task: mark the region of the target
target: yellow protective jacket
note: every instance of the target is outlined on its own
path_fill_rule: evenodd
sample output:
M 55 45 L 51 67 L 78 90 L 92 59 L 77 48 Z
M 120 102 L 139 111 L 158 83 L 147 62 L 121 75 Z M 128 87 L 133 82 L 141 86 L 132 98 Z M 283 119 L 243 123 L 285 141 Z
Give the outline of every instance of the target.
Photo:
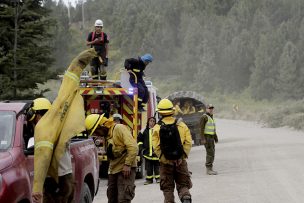
M 56 180 L 58 181 L 58 164 L 66 149 L 66 143 L 76 134 L 85 130 L 84 121 L 85 121 L 84 106 L 83 99 L 79 92 L 79 85 L 80 75 L 86 66 L 97 54 L 94 49 L 88 49 L 79 54 L 78 56 L 73 59 L 69 67 L 64 75 L 62 83 L 57 97 L 48 111 L 40 120 L 36 125 L 34 134 L 35 140 L 34 170 L 33 193 L 43 193 L 43 186 L 47 173 Z
M 186 159 L 188 156 L 190 152 L 192 145 L 192 139 L 189 128 L 187 126 L 184 122 L 180 121 L 177 122 L 177 127 L 178 129 L 185 154 L 182 159 Z M 160 125 L 158 124 L 156 124 L 153 129 L 153 134 L 152 138 L 153 146 L 155 154 L 159 157 L 161 163 L 173 165 L 173 163 L 171 160 L 167 160 L 163 154 L 161 157 L 162 151 L 161 153 L 160 142 L 160 135 L 159 133 L 160 129 Z M 166 117 L 161 120 L 166 124 L 172 124 L 175 122 L 175 118 L 170 116 L 171 117 Z
M 114 160 L 110 160 L 109 169 L 108 173 L 110 174 L 114 174 L 118 173 L 122 171 L 124 165 L 127 165 L 132 167 L 136 167 L 137 165 L 136 161 L 136 157 L 138 153 L 138 148 L 136 140 L 134 138 L 130 132 L 130 131 L 125 125 L 121 124 L 114 124 L 109 128 L 109 133 L 107 137 L 107 145 L 111 144 L 113 145 L 112 150 L 113 154 L 116 158 Z

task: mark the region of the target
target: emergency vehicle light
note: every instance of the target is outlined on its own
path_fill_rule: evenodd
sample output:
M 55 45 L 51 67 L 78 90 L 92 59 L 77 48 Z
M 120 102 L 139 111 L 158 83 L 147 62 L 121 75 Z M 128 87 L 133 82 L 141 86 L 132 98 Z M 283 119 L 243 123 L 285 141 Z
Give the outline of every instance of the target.
M 134 93 L 134 88 L 129 88 L 128 90 L 129 94 L 133 95 Z

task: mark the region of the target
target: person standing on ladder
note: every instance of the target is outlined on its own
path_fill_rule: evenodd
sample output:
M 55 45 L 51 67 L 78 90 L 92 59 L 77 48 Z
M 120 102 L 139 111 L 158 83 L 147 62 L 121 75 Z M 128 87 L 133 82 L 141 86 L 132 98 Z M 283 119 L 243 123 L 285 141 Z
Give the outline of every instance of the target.
M 98 53 L 98 57 L 93 58 L 91 62 L 91 74 L 93 79 L 97 79 L 106 80 L 107 74 L 106 68 L 108 65 L 108 47 L 109 39 L 108 35 L 104 32 L 102 31 L 103 25 L 103 21 L 99 19 L 95 21 L 95 30 L 94 32 L 90 32 L 87 38 L 87 46 L 91 46 L 91 48 L 95 48 L 96 52 Z M 100 79 L 98 73 L 100 70 Z

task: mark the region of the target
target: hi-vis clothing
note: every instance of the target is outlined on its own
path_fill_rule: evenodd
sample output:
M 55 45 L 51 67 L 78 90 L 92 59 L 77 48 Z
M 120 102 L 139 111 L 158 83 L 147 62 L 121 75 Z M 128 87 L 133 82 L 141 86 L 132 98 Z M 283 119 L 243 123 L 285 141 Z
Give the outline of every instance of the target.
M 145 70 L 146 66 L 143 61 L 142 61 L 139 56 L 139 58 L 138 59 L 132 58 L 130 58 L 125 60 L 124 65 L 127 70 L 131 70 L 136 74 L 137 78 L 138 79 L 142 79 L 143 75 L 144 75 L 143 71 Z M 131 77 L 130 80 L 132 77 L 132 81 L 134 78 L 133 74 L 129 76 Z
M 138 59 L 132 58 L 126 59 L 124 63 L 125 68 L 128 70 L 132 70 L 133 73 L 135 73 L 137 80 L 137 84 L 136 81 L 135 77 L 132 73 L 128 74 L 130 75 L 129 81 L 132 86 L 138 88 L 138 96 L 139 106 L 143 103 L 147 103 L 149 98 L 149 93 L 146 85 L 144 79 L 143 81 L 144 71 L 146 67 L 146 66 L 143 61 L 139 57 Z
M 217 141 L 216 126 L 215 121 L 213 117 L 213 116 L 208 113 L 205 114 L 204 113 L 200 120 L 200 121 L 201 134 L 202 140 L 206 140 L 206 137 L 210 137 L 214 138 L 215 141 Z
M 159 171 L 159 159 L 154 152 L 153 147 L 152 138 L 153 132 L 153 128 L 149 128 L 148 125 L 145 130 L 141 133 L 138 136 L 138 145 L 141 146 L 142 144 L 143 151 L 143 155 L 145 159 L 145 165 L 147 174 L 146 175 L 146 180 L 148 180 L 152 183 L 154 178 L 158 180 L 160 178 Z
M 148 127 L 143 131 L 144 132 L 139 134 L 137 139 L 139 147 L 141 144 L 143 149 L 143 154 L 144 158 L 151 160 L 159 160 L 155 153 L 154 153 L 152 140 L 153 130 L 152 128 L 149 129 Z
M 171 203 L 175 202 L 174 197 L 174 190 L 176 185 L 177 192 L 179 197 L 182 202 L 185 197 L 192 199 L 189 190 L 192 186 L 192 184 L 186 160 L 190 152 L 192 145 L 192 140 L 189 128 L 188 128 L 184 122 L 178 121 L 177 126 L 185 154 L 182 161 L 180 165 L 175 165 L 172 160 L 166 160 L 165 156 L 161 156 L 160 141 L 160 137 L 159 130 L 160 132 L 160 127 L 157 123 L 152 130 L 154 130 L 153 135 L 153 146 L 158 157 L 160 157 L 160 188 L 163 192 L 164 198 L 164 202 Z M 175 122 L 175 118 L 171 116 L 165 117 L 161 120 L 166 124 L 172 124 Z
M 205 143 L 204 143 L 206 151 L 206 159 L 205 166 L 210 169 L 212 169 L 215 157 L 215 142 L 219 141 L 216 133 L 216 128 L 215 121 L 213 118 L 213 116 L 208 113 L 205 114 L 204 113 L 200 121 L 201 131 L 202 140 L 205 140 Z
M 138 147 L 136 141 L 131 134 L 129 130 L 125 125 L 121 124 L 114 124 L 109 128 L 109 133 L 106 139 L 107 143 L 107 147 L 109 144 L 113 144 L 112 151 L 115 158 L 116 159 L 110 160 L 108 173 L 110 174 L 114 174 L 118 173 L 122 171 L 124 165 L 127 165 L 132 167 L 136 167 L 137 165 L 136 161 L 136 157 L 138 153 Z
M 92 58 L 97 56 L 95 49 L 89 49 L 79 54 L 76 58 L 73 59 L 68 69 L 64 75 L 62 83 L 57 97 L 48 111 L 40 120 L 36 125 L 34 134 L 35 140 L 34 171 L 35 170 L 32 193 L 43 193 L 43 186 L 47 173 L 57 181 L 58 181 L 58 163 L 66 149 L 66 143 L 76 134 L 85 130 L 84 122 L 85 120 L 84 104 L 83 99 L 79 92 L 79 87 L 80 75 L 85 67 L 90 62 Z
M 183 159 L 186 159 L 188 156 L 190 152 L 192 145 L 192 139 L 189 128 L 186 125 L 186 124 L 181 121 L 179 122 L 178 120 L 177 125 L 178 129 L 185 154 L 183 155 Z M 160 125 L 156 124 L 153 129 L 153 135 L 152 139 L 153 143 L 153 147 L 156 155 L 159 157 L 160 157 L 160 161 L 161 163 L 173 165 L 172 161 L 166 159 L 165 156 L 161 156 L 162 153 L 160 147 L 160 135 L 159 133 L 160 129 Z M 175 122 L 175 118 L 170 116 L 171 117 L 165 117 L 161 120 L 166 124 L 172 124 Z
M 204 134 L 214 135 L 216 134 L 215 127 L 215 122 L 213 118 L 211 118 L 207 113 L 206 115 L 208 119 L 207 123 L 205 125 Z

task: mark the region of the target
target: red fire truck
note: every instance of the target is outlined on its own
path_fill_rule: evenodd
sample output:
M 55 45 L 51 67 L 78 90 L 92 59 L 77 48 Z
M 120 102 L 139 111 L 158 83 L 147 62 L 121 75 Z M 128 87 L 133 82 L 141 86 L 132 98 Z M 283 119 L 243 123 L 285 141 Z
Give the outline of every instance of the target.
M 91 80 L 88 75 L 82 76 L 80 83 L 80 92 L 84 99 L 85 109 L 87 115 L 94 113 L 100 114 L 104 113 L 107 118 L 111 117 L 114 113 L 118 113 L 122 115 L 123 123 L 130 128 L 135 140 L 140 130 L 145 128 L 149 117 L 156 116 L 155 113 L 157 104 L 156 89 L 150 81 L 145 81 L 149 91 L 149 99 L 144 112 L 138 112 L 138 95 L 137 88 L 132 87 L 129 82 L 129 73 L 125 70 L 121 70 L 121 75 L 120 80 Z M 99 159 L 101 164 L 100 171 L 100 176 L 103 177 L 107 175 L 108 163 L 103 144 L 105 141 L 100 138 L 96 138 L 95 143 L 99 150 Z M 138 156 L 137 178 L 143 178 L 144 169 L 144 163 L 142 160 L 141 156 Z

